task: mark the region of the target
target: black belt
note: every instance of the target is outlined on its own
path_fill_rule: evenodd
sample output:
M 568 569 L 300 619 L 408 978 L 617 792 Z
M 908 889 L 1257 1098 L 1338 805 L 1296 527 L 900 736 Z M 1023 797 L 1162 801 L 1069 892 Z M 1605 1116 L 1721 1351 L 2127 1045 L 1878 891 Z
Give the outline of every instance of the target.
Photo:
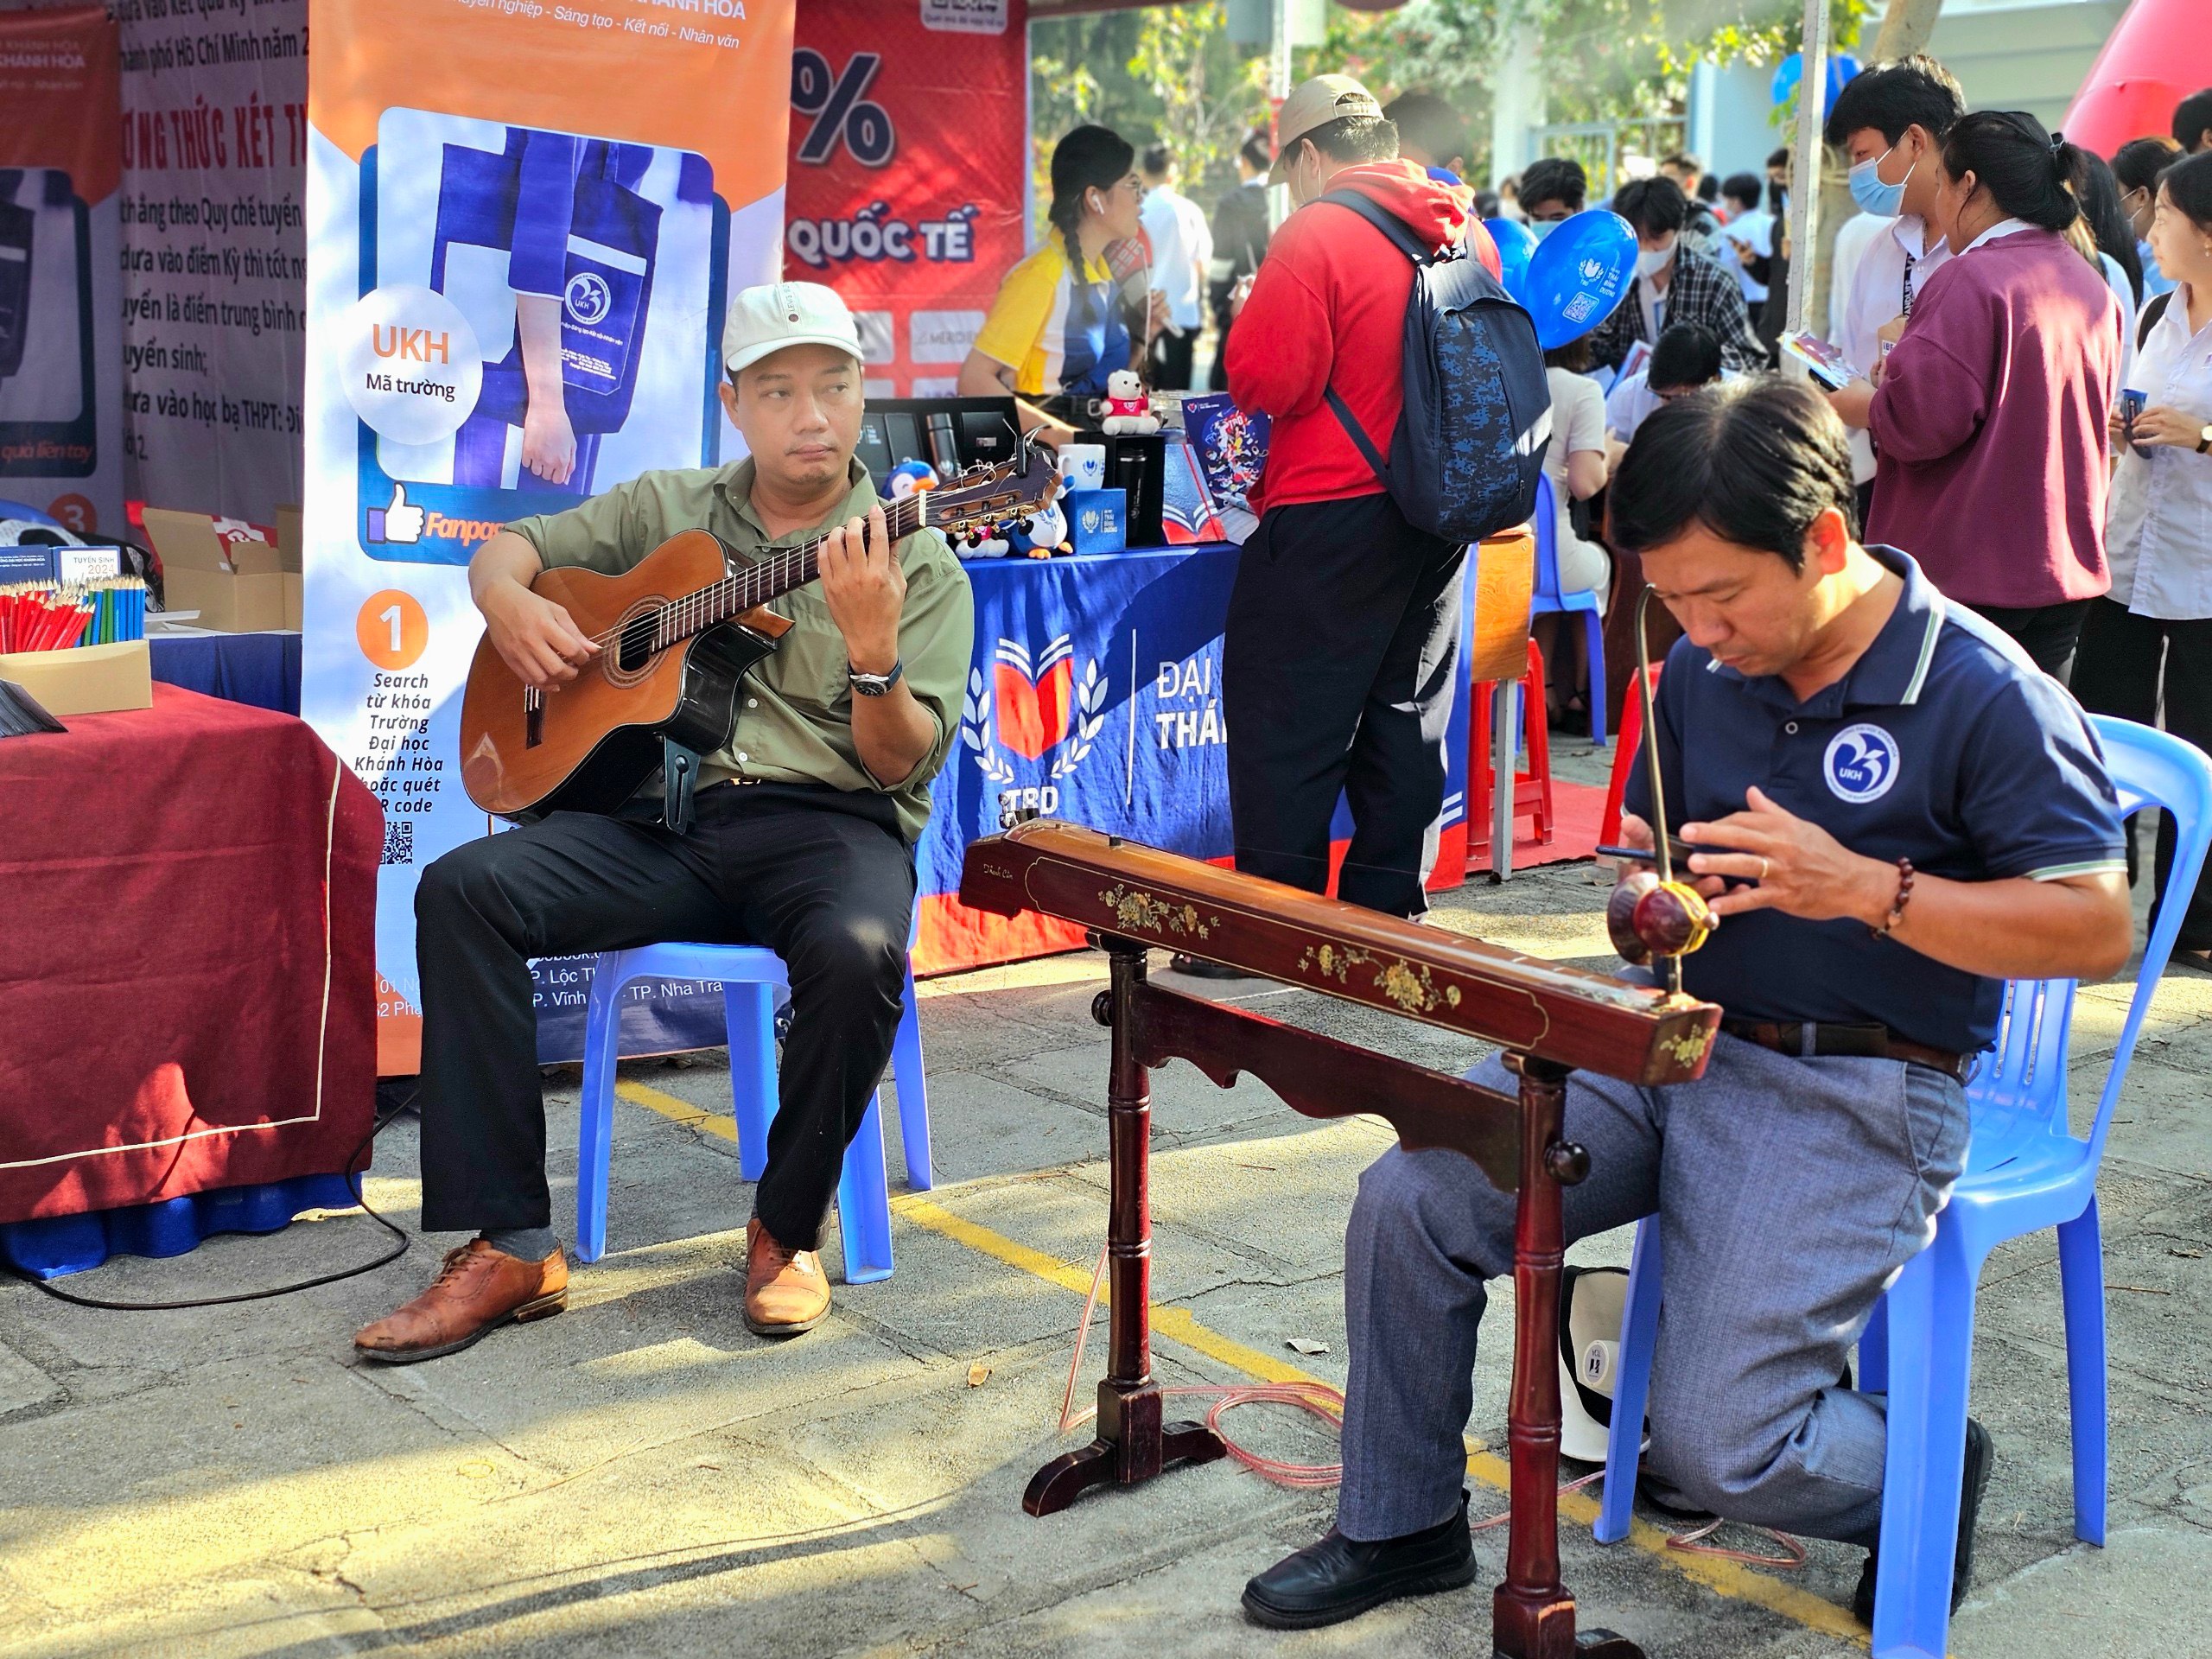
M 1899 1036 L 1883 1025 L 1821 1022 L 1771 1022 L 1723 1018 L 1720 1029 L 1741 1039 L 1791 1057 L 1848 1057 L 1891 1058 L 1937 1071 L 1964 1084 L 1972 1074 L 1975 1056 L 1923 1045 Z

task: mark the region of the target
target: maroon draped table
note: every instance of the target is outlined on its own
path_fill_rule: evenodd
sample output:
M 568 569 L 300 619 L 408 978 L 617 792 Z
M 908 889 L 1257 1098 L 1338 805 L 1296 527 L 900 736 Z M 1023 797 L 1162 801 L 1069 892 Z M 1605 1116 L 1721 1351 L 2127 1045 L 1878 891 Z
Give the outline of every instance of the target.
M 66 718 L 67 733 L 0 740 L 0 1224 L 143 1205 L 191 1193 L 344 1171 L 373 1122 L 374 1102 L 373 927 L 383 814 L 374 798 L 297 718 L 156 684 L 151 709 Z

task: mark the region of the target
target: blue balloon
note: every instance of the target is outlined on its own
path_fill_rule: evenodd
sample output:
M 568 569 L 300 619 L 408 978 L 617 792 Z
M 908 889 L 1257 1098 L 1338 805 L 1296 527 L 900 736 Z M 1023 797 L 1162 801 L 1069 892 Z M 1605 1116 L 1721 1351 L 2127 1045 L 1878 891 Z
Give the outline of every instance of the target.
M 1859 74 L 1861 66 L 1856 58 L 1847 54 L 1834 54 L 1827 58 L 1824 114 L 1831 113 L 1844 85 Z M 1802 77 L 1802 53 L 1789 54 L 1777 65 L 1770 82 L 1771 101 L 1777 105 L 1784 104 L 1798 91 Z
M 1590 209 L 1568 218 L 1537 244 L 1525 270 L 1522 289 L 1515 296 L 1534 318 L 1540 345 L 1548 351 L 1568 343 L 1599 327 L 1626 296 L 1637 253 L 1637 236 L 1626 219 L 1605 209 Z
M 1529 259 L 1539 244 L 1533 232 L 1522 222 L 1501 217 L 1483 221 L 1501 257 L 1501 280 L 1508 293 L 1517 301 L 1522 301 L 1523 283 Z

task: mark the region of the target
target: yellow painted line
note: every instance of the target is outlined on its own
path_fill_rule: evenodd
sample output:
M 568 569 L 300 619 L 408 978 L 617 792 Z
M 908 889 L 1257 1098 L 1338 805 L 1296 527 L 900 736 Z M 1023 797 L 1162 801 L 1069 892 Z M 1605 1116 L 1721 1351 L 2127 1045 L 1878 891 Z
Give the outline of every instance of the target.
M 712 1112 L 675 1096 L 629 1079 L 619 1079 L 614 1088 L 618 1097 L 653 1111 L 677 1124 L 696 1128 L 734 1144 L 737 1138 L 734 1116 L 728 1112 Z
M 1848 1611 L 1806 1590 L 1719 1557 L 1694 1555 L 1668 1547 L 1668 1533 L 1643 1521 L 1636 1521 L 1629 1542 L 1718 1595 L 1756 1605 L 1817 1632 L 1866 1648 L 1868 1636 Z M 899 1217 L 1080 1296 L 1089 1294 L 1091 1274 L 956 1214 L 925 1197 L 909 1194 L 893 1198 L 893 1211 Z M 1262 1382 L 1321 1382 L 1309 1373 L 1213 1332 L 1199 1323 L 1186 1308 L 1154 1303 L 1152 1309 L 1153 1332 Z M 1510 1484 L 1507 1462 L 1489 1452 L 1476 1452 L 1467 1459 L 1470 1476 L 1488 1488 L 1504 1492 Z M 1596 1501 L 1578 1492 L 1560 1499 L 1561 1516 L 1586 1529 L 1595 1522 L 1599 1510 Z
M 1630 1544 L 1718 1595 L 1761 1606 L 1810 1630 L 1865 1648 L 1868 1636 L 1847 1611 L 1796 1586 L 1719 1557 L 1692 1554 L 1669 1548 L 1665 1531 L 1640 1520 L 1632 1523 Z M 922 1194 L 894 1196 L 893 1211 L 903 1219 L 1082 1298 L 1090 1292 L 1092 1274 L 952 1212 Z M 1299 1368 L 1211 1331 L 1184 1307 L 1154 1303 L 1151 1311 L 1154 1332 L 1262 1382 L 1321 1382 Z M 618 1096 L 678 1123 L 735 1143 L 734 1122 L 728 1113 L 712 1112 L 635 1081 L 624 1079 L 615 1085 Z M 1508 1464 L 1493 1453 L 1482 1450 L 1469 1456 L 1469 1476 L 1485 1486 L 1503 1493 L 1510 1485 Z M 1594 1522 L 1599 1509 L 1596 1500 L 1577 1492 L 1559 1500 L 1562 1517 L 1586 1529 Z M 1101 1305 L 1109 1299 L 1102 1287 Z

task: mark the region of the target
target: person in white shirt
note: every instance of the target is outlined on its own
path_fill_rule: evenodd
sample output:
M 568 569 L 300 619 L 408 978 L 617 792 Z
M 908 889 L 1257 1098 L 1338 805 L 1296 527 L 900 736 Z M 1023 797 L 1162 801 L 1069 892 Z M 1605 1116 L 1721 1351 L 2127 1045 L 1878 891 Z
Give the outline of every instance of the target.
M 1596 592 L 1602 615 L 1611 576 L 1611 562 L 1604 546 L 1577 533 L 1570 512 L 1574 503 L 1590 499 L 1605 485 L 1609 467 L 1605 398 L 1597 384 L 1587 375 L 1591 355 L 1586 335 L 1544 353 L 1553 409 L 1551 435 L 1542 468 L 1550 483 L 1555 512 L 1554 561 L 1560 593 Z M 1532 629 L 1547 664 L 1548 717 L 1553 723 L 1586 734 L 1588 731 L 1587 666 L 1582 654 L 1584 634 L 1580 626 L 1562 628 L 1558 613 L 1535 618 Z
M 1915 296 L 1953 251 L 1925 220 L 1935 202 L 1939 171 L 1936 155 L 1944 134 L 1967 109 L 1958 79 L 1931 57 L 1915 55 L 1865 71 L 1844 86 L 1827 121 L 1826 141 L 1848 155 L 1850 192 L 1862 212 L 1888 222 L 1886 232 L 1872 233 L 1857 261 L 1833 339 L 1859 377 L 1871 379 L 1887 343 L 1894 343 L 1910 317 Z M 1837 404 L 1849 427 L 1861 524 L 1869 513 L 1876 461 L 1870 438 L 1851 407 Z
M 1212 235 L 1202 209 L 1174 188 L 1178 174 L 1176 161 L 1167 146 L 1156 144 L 1144 150 L 1141 163 L 1147 189 L 1139 216 L 1152 248 L 1151 289 L 1166 299 L 1166 320 L 1152 344 L 1153 387 L 1165 391 L 1191 390 L 1193 349 L 1205 320 L 1206 276 L 1213 254 Z
M 1769 296 L 1768 276 L 1774 249 L 1775 217 L 1759 207 L 1764 188 L 1758 175 L 1746 172 L 1730 176 L 1721 186 L 1721 198 L 1732 213 L 1718 232 L 1723 248 L 1736 262 L 1738 276 L 1747 305 L 1755 315 Z
M 2092 600 L 2081 632 L 2071 685 L 2078 700 L 2090 710 L 2156 725 L 2162 705 L 2166 729 L 2202 747 L 2212 747 L 2212 152 L 2177 161 L 2159 176 L 2149 238 L 2161 270 L 2177 283 L 2144 336 L 2128 387 L 2142 392 L 2146 405 L 2130 424 L 2122 408 L 2113 412 L 2110 429 L 2119 461 L 2107 499 L 2106 549 L 2112 585 L 2105 596 Z M 2190 899 L 2177 944 L 2202 956 L 2212 951 L 2212 875 L 2207 876 Z M 2162 903 L 2173 856 L 2174 832 L 2162 814 L 2155 877 Z
M 1616 451 L 1624 450 L 1645 419 L 1669 401 L 1708 383 L 1732 378 L 1725 369 L 1719 343 L 1711 331 L 1695 323 L 1682 323 L 1668 327 L 1643 364 L 1619 379 L 1605 396 L 1605 409 L 1608 434 Z

